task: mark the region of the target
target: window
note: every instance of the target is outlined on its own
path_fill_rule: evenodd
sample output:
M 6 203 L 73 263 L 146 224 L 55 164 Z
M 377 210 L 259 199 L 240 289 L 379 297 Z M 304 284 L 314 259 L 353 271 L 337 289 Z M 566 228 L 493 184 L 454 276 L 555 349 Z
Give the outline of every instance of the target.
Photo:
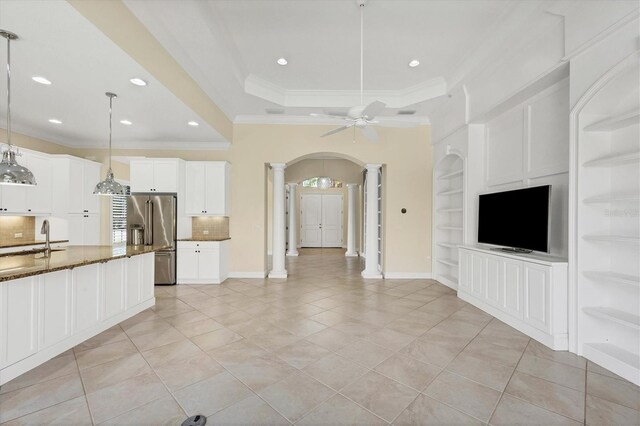
M 111 212 L 112 220 L 112 243 L 114 244 L 127 242 L 127 196 L 111 196 L 112 202 Z M 130 195 L 130 187 L 127 185 L 123 185 L 126 194 Z
M 306 187 L 323 189 L 336 188 L 342 188 L 343 184 L 341 181 L 333 179 L 329 177 L 315 177 L 304 180 L 301 186 Z

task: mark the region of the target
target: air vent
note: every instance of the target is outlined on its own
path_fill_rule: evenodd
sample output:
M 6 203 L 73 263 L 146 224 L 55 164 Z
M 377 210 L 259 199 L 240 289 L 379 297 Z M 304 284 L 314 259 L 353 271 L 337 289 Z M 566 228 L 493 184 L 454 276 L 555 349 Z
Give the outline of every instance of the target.
M 416 110 L 399 110 L 397 113 L 397 115 L 414 115 L 416 112 Z
M 266 108 L 265 110 L 267 114 L 280 115 L 285 113 L 284 109 L 278 108 Z

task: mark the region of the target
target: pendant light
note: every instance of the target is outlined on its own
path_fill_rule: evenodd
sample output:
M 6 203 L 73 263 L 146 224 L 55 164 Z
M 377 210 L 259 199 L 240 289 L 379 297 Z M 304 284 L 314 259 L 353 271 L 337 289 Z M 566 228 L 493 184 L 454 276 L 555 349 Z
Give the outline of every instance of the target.
M 112 137 L 112 106 L 113 98 L 117 97 L 116 93 L 106 92 L 105 94 L 109 99 L 109 168 L 105 180 L 98 183 L 95 188 L 93 193 L 97 195 L 107 195 L 111 196 L 120 195 L 126 195 L 124 188 L 122 185 L 114 180 L 114 176 L 111 165 Z
M 10 46 L 11 40 L 17 39 L 18 35 L 5 30 L 0 30 L 0 36 L 6 38 L 7 42 L 7 122 L 6 126 L 7 136 L 6 148 L 0 148 L 0 152 L 2 156 L 0 163 L 0 184 L 5 185 L 27 185 L 32 186 L 37 184 L 34 176 L 28 168 L 19 165 L 16 160 L 16 156 L 20 155 L 17 148 L 12 145 L 11 140 L 11 89 L 10 82 L 11 78 L 10 59 Z

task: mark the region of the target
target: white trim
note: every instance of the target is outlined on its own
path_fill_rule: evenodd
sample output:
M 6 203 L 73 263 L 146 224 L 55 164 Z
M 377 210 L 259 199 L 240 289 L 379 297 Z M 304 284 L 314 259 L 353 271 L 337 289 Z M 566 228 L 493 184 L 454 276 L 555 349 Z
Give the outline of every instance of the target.
M 269 124 L 292 125 L 340 125 L 344 124 L 344 120 L 324 117 L 315 117 L 308 115 L 303 116 L 297 115 L 268 115 L 248 114 L 246 115 L 236 115 L 233 121 L 234 124 Z M 378 115 L 379 118 L 418 124 L 419 125 L 430 125 L 431 123 L 428 117 L 418 115 L 410 116 L 388 115 Z
M 267 277 L 268 274 L 267 271 L 258 271 L 254 272 L 231 272 L 228 274 L 228 278 L 233 278 L 237 279 L 246 278 L 255 278 L 259 279 Z
M 352 253 L 347 252 L 345 253 L 345 257 L 359 257 L 360 255 L 357 251 Z
M 432 272 L 387 272 L 383 274 L 385 279 L 432 279 Z
M 268 278 L 275 279 L 286 279 L 288 276 L 288 274 L 286 270 L 282 271 L 273 271 L 269 272 L 268 277 Z
M 369 274 L 370 273 L 365 273 L 365 271 L 362 271 L 361 276 L 365 279 L 383 279 L 383 275 L 379 273 L 375 273 Z

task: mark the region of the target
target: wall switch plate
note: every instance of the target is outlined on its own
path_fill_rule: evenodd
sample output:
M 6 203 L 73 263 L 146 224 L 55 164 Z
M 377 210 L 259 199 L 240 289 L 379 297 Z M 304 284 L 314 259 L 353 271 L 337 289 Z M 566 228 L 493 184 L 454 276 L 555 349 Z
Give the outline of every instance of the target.
M 19 232 L 20 233 L 14 233 L 14 238 L 21 238 L 23 237 L 23 233 Z
M 203 234 L 206 235 L 210 234 L 209 233 L 209 231 L 207 230 L 203 230 Z

